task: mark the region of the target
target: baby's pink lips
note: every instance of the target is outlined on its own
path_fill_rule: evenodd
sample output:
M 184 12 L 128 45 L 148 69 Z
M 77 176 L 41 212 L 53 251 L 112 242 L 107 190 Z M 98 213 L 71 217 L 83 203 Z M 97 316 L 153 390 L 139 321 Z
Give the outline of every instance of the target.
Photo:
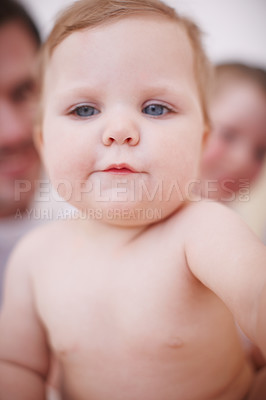
M 115 174 L 126 174 L 135 173 L 137 172 L 134 168 L 127 164 L 123 163 L 119 164 L 113 164 L 109 166 L 105 169 L 104 168 L 104 172 L 107 172 Z

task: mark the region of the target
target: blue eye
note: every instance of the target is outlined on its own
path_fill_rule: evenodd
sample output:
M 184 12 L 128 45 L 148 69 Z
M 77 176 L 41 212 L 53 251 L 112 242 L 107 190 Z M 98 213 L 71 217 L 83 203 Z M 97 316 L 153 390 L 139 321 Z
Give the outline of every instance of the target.
M 153 116 L 160 116 L 165 114 L 171 110 L 165 106 L 158 104 L 152 104 L 147 106 L 143 109 L 143 113 Z
M 82 105 L 84 106 L 79 106 L 75 108 L 72 112 L 74 114 L 79 117 L 89 117 L 97 114 L 100 112 L 97 109 L 91 106 L 87 105 Z

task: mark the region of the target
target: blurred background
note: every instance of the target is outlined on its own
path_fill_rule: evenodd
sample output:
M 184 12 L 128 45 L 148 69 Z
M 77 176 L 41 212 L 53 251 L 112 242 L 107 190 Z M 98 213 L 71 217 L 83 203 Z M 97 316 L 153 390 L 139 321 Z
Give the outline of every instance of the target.
M 266 67 L 266 50 L 265 46 L 266 30 L 266 0 L 166 0 L 167 3 L 186 15 L 193 17 L 201 27 L 205 33 L 205 42 L 207 51 L 211 59 L 216 62 L 224 60 L 239 59 L 246 62 L 253 63 Z M 61 9 L 69 4 L 73 3 L 73 0 L 48 0 L 44 1 L 28 0 L 20 0 L 29 10 L 40 28 L 43 39 L 47 36 L 52 26 L 56 15 Z

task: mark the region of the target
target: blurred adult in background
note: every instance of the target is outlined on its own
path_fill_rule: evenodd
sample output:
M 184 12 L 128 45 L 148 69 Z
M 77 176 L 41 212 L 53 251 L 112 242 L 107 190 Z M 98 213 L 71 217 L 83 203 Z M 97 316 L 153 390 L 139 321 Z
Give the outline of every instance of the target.
M 221 201 L 235 209 L 246 221 L 252 228 L 252 218 L 246 218 L 245 207 L 250 206 L 252 192 L 254 183 L 261 172 L 265 163 L 266 145 L 266 70 L 238 63 L 227 63 L 216 66 L 214 86 L 209 109 L 210 113 L 211 129 L 202 158 L 203 195 L 210 199 Z M 255 367 L 259 368 L 265 365 L 266 361 L 260 352 L 240 330 L 243 343 Z M 242 199 L 243 208 L 239 208 Z M 253 206 L 253 217 L 256 212 Z
M 18 239 L 31 226 L 30 221 L 21 221 L 15 217 L 19 211 L 20 216 L 32 202 L 35 189 L 35 181 L 39 178 L 40 168 L 40 161 L 32 141 L 33 126 L 37 104 L 37 89 L 35 73 L 36 57 L 41 41 L 37 28 L 29 15 L 21 5 L 12 0 L 1 0 L 0 5 L 0 303 L 1 301 L 1 288 L 5 264 L 12 248 Z M 19 190 L 16 182 L 25 181 L 25 190 Z
M 210 106 L 211 130 L 202 159 L 202 177 L 204 181 L 203 190 L 206 197 L 220 201 L 229 202 L 235 198 L 243 196 L 243 201 L 247 200 L 250 185 L 255 181 L 261 170 L 264 162 L 266 150 L 266 70 L 238 63 L 219 64 L 216 68 L 215 84 Z

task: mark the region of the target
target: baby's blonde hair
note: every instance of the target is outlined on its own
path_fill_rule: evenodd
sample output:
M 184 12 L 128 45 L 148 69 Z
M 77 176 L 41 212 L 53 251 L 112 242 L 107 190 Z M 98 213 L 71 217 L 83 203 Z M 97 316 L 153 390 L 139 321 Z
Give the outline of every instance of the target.
M 65 10 L 58 18 L 53 29 L 44 45 L 42 50 L 40 74 L 40 81 L 41 87 L 44 77 L 44 71 L 56 47 L 71 34 L 77 31 L 88 29 L 127 17 L 138 15 L 159 15 L 177 23 L 183 28 L 187 35 L 191 44 L 194 55 L 194 69 L 203 115 L 206 125 L 209 125 L 208 113 L 207 109 L 209 90 L 209 85 L 212 68 L 203 48 L 201 41 L 201 32 L 197 25 L 189 19 L 184 17 L 179 16 L 175 9 L 170 7 L 159 0 L 78 0 Z M 39 122 L 40 122 L 42 111 L 40 105 Z

